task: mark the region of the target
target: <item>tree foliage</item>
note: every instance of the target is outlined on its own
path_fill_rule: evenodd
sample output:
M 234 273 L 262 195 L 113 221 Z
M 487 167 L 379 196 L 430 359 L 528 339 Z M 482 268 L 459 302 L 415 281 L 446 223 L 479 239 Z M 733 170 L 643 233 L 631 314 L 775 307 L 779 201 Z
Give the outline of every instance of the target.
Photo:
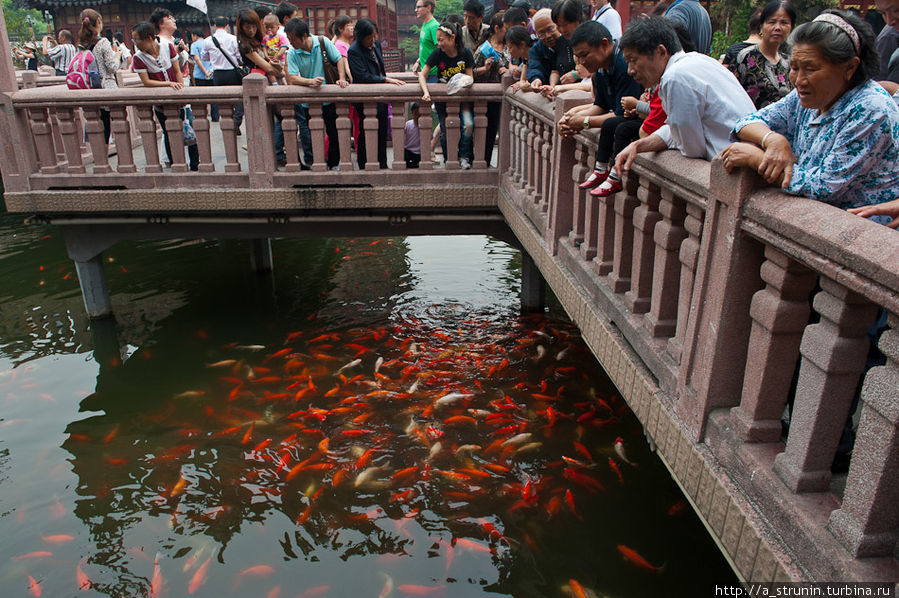
M 2 7 L 6 24 L 8 35 L 11 40 L 26 41 L 30 39 L 29 29 L 26 16 L 30 15 L 34 21 L 34 34 L 39 40 L 46 31 L 46 28 L 41 11 L 22 8 L 20 3 L 13 0 L 2 0 Z

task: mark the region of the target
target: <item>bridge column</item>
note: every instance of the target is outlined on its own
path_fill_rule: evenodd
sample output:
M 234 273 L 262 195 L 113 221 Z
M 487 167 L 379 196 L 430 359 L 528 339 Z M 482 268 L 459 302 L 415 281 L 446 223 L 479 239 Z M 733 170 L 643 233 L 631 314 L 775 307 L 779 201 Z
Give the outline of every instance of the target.
M 521 273 L 521 310 L 526 313 L 543 312 L 545 305 L 545 289 L 546 283 L 534 260 L 526 251 L 522 250 L 521 254 L 522 258 Z
M 875 307 L 863 297 L 822 276 L 820 282 L 822 289 L 815 297 L 813 307 L 821 316 L 821 322 L 806 327 L 800 346 L 802 357 L 789 434 L 785 451 L 775 457 L 774 470 L 793 492 L 813 492 L 827 490 L 831 476 L 830 468 L 864 364 L 869 342 L 865 334 L 874 319 Z
M 94 319 L 109 317 L 112 313 L 111 302 L 108 290 L 107 283 L 102 261 L 102 252 L 85 261 L 74 260 L 84 303 L 89 318 Z
M 273 269 L 273 260 L 271 246 L 271 240 L 267 238 L 263 239 L 250 239 L 251 261 L 251 265 L 254 272 L 258 273 L 271 272 Z
M 895 483 L 899 475 L 899 463 L 895 457 L 899 452 L 899 410 L 896 399 L 896 390 L 899 386 L 899 317 L 893 315 L 890 319 L 890 330 L 884 332 L 878 346 L 888 359 L 885 365 L 871 369 L 866 377 L 861 399 L 861 415 L 856 443 L 841 507 L 830 515 L 829 529 L 856 558 L 892 556 L 899 527 L 899 484 Z

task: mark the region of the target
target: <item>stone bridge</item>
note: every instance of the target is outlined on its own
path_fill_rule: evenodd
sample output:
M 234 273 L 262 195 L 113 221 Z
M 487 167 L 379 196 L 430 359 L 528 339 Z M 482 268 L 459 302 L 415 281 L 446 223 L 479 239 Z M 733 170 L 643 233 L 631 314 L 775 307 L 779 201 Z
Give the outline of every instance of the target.
M 585 339 L 644 426 L 646 434 L 743 581 L 899 581 L 896 556 L 899 521 L 899 234 L 826 205 L 765 188 L 752 172 L 728 175 L 719 163 L 686 159 L 672 151 L 640 157 L 617 195 L 595 199 L 574 184 L 588 174 L 597 140 L 593 131 L 566 141 L 554 134 L 553 122 L 569 107 L 589 101 L 588 95 L 573 91 L 552 103 L 534 95 L 512 94 L 499 85 L 479 85 L 454 97 L 435 90 L 433 99 L 449 103 L 447 167 L 434 167 L 425 141 L 420 169 L 405 169 L 402 146 L 405 104 L 419 99 L 418 86 L 357 85 L 342 90 L 269 87 L 263 78 L 250 76 L 243 87 L 146 90 L 124 75 L 119 91 L 73 91 L 26 73 L 19 91 L 0 20 L 0 159 L 7 211 L 61 225 L 79 273 L 88 313 L 97 317 L 110 311 L 100 253 L 120 239 L 238 237 L 254 239 L 253 263 L 259 270 L 272 267 L 269 237 L 479 232 L 506 238 L 524 251 L 523 303 L 538 306 L 544 279 L 582 330 Z M 364 169 L 356 168 L 350 149 L 350 104 L 363 104 L 371 116 L 378 101 L 391 104 L 392 166 L 380 171 L 373 150 Z M 459 102 L 474 103 L 476 160 L 471 170 L 459 170 L 457 155 Z M 862 396 L 854 414 L 857 438 L 847 474 L 831 474 L 831 463 L 859 384 Z M 305 171 L 298 162 L 294 103 L 309 103 L 316 165 Z M 325 170 L 322 103 L 336 103 L 341 172 Z M 188 171 L 177 110 L 187 102 L 193 106 L 200 158 L 199 171 Z M 488 102 L 502 102 L 497 165 L 488 165 L 483 159 Z M 887 363 L 866 371 L 869 326 L 885 311 L 891 328 L 878 341 Z M 154 106 L 164 109 L 175 159 L 170 169 L 160 164 L 157 126 L 151 115 Z M 272 111 L 282 116 L 288 164 L 277 166 L 272 143 Z M 111 158 L 103 140 L 100 107 L 111 110 L 115 153 Z M 245 105 L 245 137 L 236 136 L 233 106 Z M 424 111 L 418 123 L 422 140 L 430 139 L 431 115 Z M 223 118 L 217 126 L 207 120 L 207 104 L 219 104 Z M 367 120 L 367 147 L 376 147 L 376 124 Z M 792 405 L 790 431 L 782 430 L 781 417 L 788 402 Z

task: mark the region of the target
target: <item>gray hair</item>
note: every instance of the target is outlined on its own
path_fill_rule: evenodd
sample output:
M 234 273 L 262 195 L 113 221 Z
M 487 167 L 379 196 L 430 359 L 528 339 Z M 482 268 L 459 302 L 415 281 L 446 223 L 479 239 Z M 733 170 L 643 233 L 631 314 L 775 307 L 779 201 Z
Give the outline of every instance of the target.
M 805 23 L 796 28 L 791 35 L 791 43 L 794 47 L 798 44 L 807 44 L 817 47 L 825 59 L 832 64 L 844 64 L 858 55 L 860 62 L 849 83 L 854 87 L 872 78 L 879 72 L 880 64 L 872 29 L 866 22 L 848 11 L 829 10 L 823 12 L 838 15 L 853 27 L 858 35 L 860 50 L 857 54 L 853 42 L 847 33 L 835 25 L 822 21 L 814 21 Z

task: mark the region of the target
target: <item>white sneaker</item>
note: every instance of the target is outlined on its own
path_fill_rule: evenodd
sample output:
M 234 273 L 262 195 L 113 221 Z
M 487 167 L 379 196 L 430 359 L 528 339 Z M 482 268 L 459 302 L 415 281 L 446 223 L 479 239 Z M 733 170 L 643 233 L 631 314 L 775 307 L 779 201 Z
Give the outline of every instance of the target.
M 472 168 L 472 164 L 468 158 L 462 157 L 464 158 L 460 158 L 460 168 L 464 170 L 467 170 Z
M 329 168 L 329 171 L 340 171 L 340 167 L 338 166 L 334 166 Z

